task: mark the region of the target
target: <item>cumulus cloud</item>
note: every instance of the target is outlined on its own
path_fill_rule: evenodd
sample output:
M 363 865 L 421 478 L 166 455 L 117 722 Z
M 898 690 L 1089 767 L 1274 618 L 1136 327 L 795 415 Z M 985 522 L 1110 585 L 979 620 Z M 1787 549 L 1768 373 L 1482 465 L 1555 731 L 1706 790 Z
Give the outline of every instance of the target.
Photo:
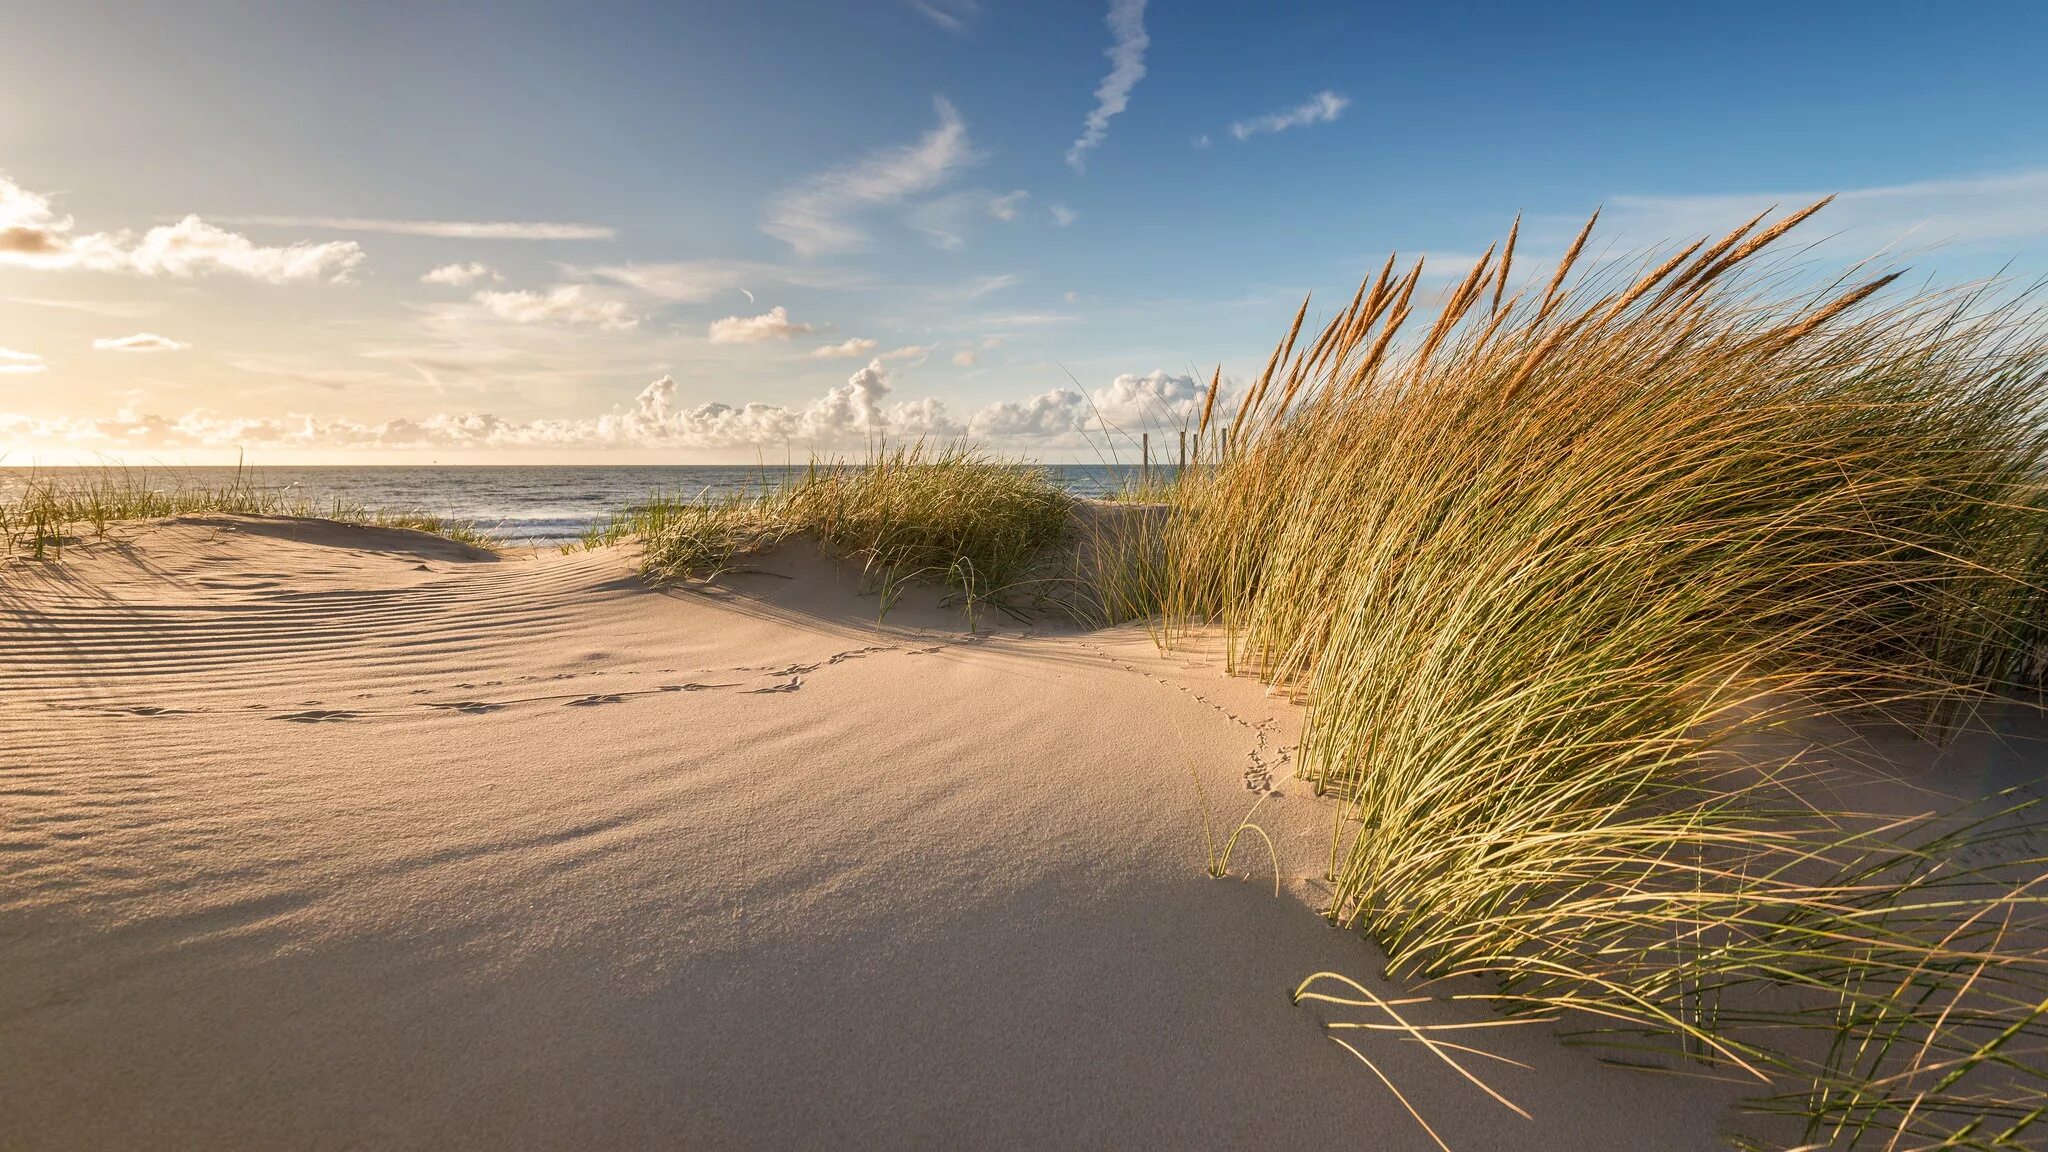
M 1110 0 L 1107 23 L 1112 35 L 1112 45 L 1106 52 L 1112 68 L 1095 91 L 1097 103 L 1084 122 L 1083 131 L 1066 153 L 1066 162 L 1077 172 L 1085 171 L 1085 154 L 1104 142 L 1111 118 L 1126 110 L 1131 92 L 1146 73 L 1144 58 L 1150 41 L 1143 20 L 1146 0 Z
M 1022 402 L 1006 401 L 990 404 L 973 417 L 971 428 L 974 435 L 997 440 L 1043 440 L 1068 436 L 1075 432 L 1078 420 L 1084 416 L 1087 399 L 1080 391 L 1059 387 Z
M 711 322 L 708 328 L 709 339 L 715 343 L 763 343 L 789 340 L 812 331 L 812 325 L 790 321 L 786 307 L 774 306 L 767 313 L 751 317 L 730 316 Z
M 579 223 L 403 220 L 321 216 L 272 216 L 234 216 L 227 221 L 236 224 L 380 233 L 458 239 L 516 240 L 611 240 L 617 232 L 611 227 Z
M 39 355 L 0 347 L 0 374 L 23 375 L 45 372 L 47 366 Z
M 493 268 L 480 262 L 446 264 L 435 268 L 420 276 L 421 282 L 459 287 L 484 279 L 498 280 L 502 278 Z
M 810 353 L 810 357 L 816 359 L 855 358 L 869 354 L 877 347 L 877 342 L 871 339 L 855 337 L 838 344 L 819 347 Z
M 1260 117 L 1234 122 L 1228 130 L 1240 142 L 1260 133 L 1275 133 L 1298 127 L 1333 121 L 1351 104 L 1348 97 L 1326 90 L 1317 93 L 1298 106 Z
M 787 243 L 800 255 L 855 251 L 869 247 L 870 239 L 855 217 L 874 207 L 896 204 L 939 187 L 958 170 L 979 160 L 969 140 L 965 123 L 951 103 L 940 97 L 934 101 L 940 122 L 915 143 L 878 150 L 854 164 L 820 173 L 775 196 L 762 231 Z
M 1158 370 L 1145 374 L 1125 373 L 1114 378 L 1108 386 L 1086 393 L 1070 388 L 1055 388 L 1023 402 L 995 402 L 974 415 L 970 430 L 977 437 L 1029 447 L 1070 445 L 1104 435 L 1132 435 L 1143 430 L 1193 427 L 1198 424 L 1207 386 L 1188 375 L 1175 375 Z
M 623 301 L 599 298 L 580 285 L 563 285 L 544 293 L 529 291 L 479 291 L 471 299 L 494 316 L 519 324 L 550 323 L 591 326 L 604 330 L 620 331 L 635 328 L 640 321 Z
M 47 196 L 31 192 L 0 176 L 0 264 L 44 270 L 83 269 L 182 278 L 211 273 L 234 274 L 269 283 L 325 280 L 343 282 L 365 256 L 357 244 L 345 241 L 267 246 L 189 215 L 174 224 L 152 227 L 139 238 L 128 232 L 76 234 L 73 218 L 57 214 Z
M 152 333 L 143 332 L 119 338 L 97 338 L 92 341 L 92 349 L 99 351 L 134 352 L 141 353 L 185 350 L 191 346 L 187 343 Z
M 1208 385 L 1188 375 L 1175 375 L 1156 370 L 1147 374 L 1124 373 L 1115 377 L 1109 385 L 1092 393 L 1093 406 L 1099 418 L 1118 428 L 1139 428 L 1192 426 L 1198 421 Z

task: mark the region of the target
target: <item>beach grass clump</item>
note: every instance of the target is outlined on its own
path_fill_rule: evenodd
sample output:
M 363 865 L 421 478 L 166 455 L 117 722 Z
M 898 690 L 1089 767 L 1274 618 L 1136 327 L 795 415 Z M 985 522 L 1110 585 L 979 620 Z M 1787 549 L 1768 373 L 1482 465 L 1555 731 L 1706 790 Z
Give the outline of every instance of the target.
M 1816 811 L 1801 799 L 1805 760 L 1732 755 L 1736 746 L 1821 714 L 1876 717 L 1936 735 L 1975 703 L 2040 672 L 2048 498 L 2048 343 L 2025 307 L 1978 291 L 1883 302 L 1890 275 L 1810 286 L 1748 267 L 1815 207 L 1640 262 L 1578 272 L 1591 221 L 1556 268 L 1513 290 L 1514 233 L 1451 286 L 1427 329 L 1409 332 L 1423 270 L 1387 263 L 1313 339 L 1300 339 L 1307 304 L 1235 410 L 1205 417 L 1209 451 L 1179 482 L 1157 540 L 1165 571 L 1149 579 L 1169 640 L 1185 628 L 1222 626 L 1233 666 L 1284 687 L 1307 704 L 1298 773 L 1340 802 L 1331 842 L 1329 917 L 1378 941 L 1398 975 L 1491 977 L 1502 1008 L 1582 1013 L 1594 1038 L 1641 1060 L 1710 1065 L 1753 1078 L 1767 1108 L 1793 1114 L 1815 1147 L 2018 1147 L 2048 1109 L 2042 1062 L 2048 969 L 2039 931 L 2043 861 L 2006 851 L 1999 871 L 1968 867 L 1939 822 L 1898 824 Z
M 788 540 L 798 530 L 787 514 L 786 501 L 780 493 L 755 496 L 741 495 L 693 500 L 662 498 L 634 507 L 614 518 L 613 524 L 624 524 L 623 536 L 638 536 L 643 543 L 642 573 L 657 583 L 670 584 L 690 579 L 708 580 L 732 570 L 743 557 L 773 548 Z M 602 546 L 603 532 L 593 535 L 593 546 Z
M 881 594 L 885 611 L 910 581 L 943 586 L 970 615 L 986 605 L 1006 606 L 1039 583 L 1040 566 L 1065 537 L 1073 501 L 1040 470 L 999 460 L 958 444 L 934 448 L 922 442 L 889 450 L 857 465 L 817 460 L 787 483 L 759 494 L 689 500 L 664 496 L 627 510 L 590 535 L 586 543 L 596 547 L 635 535 L 643 539 L 643 572 L 660 583 L 707 578 L 732 569 L 739 558 L 771 548 L 799 535 L 811 537 L 838 557 L 859 565 L 868 584 Z
M 187 515 L 250 515 L 318 518 L 347 523 L 424 531 L 489 551 L 502 545 L 491 532 L 473 522 L 419 511 L 373 509 L 336 498 L 323 503 L 307 493 L 258 485 L 253 474 L 241 467 L 219 484 L 194 484 L 174 473 L 159 476 L 140 469 L 106 467 L 92 470 L 28 472 L 9 494 L 0 491 L 0 556 L 58 559 L 66 546 L 84 539 L 104 539 L 111 528 L 120 523 Z
M 1065 539 L 1073 502 L 1043 471 L 995 459 L 961 444 L 933 447 L 921 442 L 889 450 L 855 467 L 812 467 L 788 492 L 784 503 L 789 520 L 839 555 L 857 563 L 887 601 L 906 581 L 923 581 L 947 588 L 971 614 L 982 604 L 1001 603 L 1024 589 L 1042 560 Z

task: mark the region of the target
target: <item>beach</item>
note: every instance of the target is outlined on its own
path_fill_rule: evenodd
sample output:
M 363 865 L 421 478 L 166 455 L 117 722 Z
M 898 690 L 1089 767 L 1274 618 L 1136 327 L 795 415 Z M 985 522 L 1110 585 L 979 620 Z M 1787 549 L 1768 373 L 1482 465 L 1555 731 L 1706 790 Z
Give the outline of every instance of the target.
M 853 575 L 796 543 L 706 587 L 658 591 L 635 576 L 630 548 L 498 556 L 420 533 L 289 518 L 198 516 L 126 525 L 54 564 L 17 563 L 0 586 L 0 762 L 8 882 L 0 890 L 0 1148 L 1203 1148 L 1438 1145 L 1323 1025 L 1372 1013 L 1288 998 L 1308 974 L 1334 970 L 1395 996 L 1370 945 L 1320 918 L 1332 810 L 1285 767 L 1300 710 L 1194 644 L 1163 656 L 1143 627 L 1095 631 L 996 616 L 977 630 L 915 588 L 882 620 Z M 1458 1149 L 1689 1149 L 1721 1146 L 1736 1088 L 1612 1067 L 1534 1024 L 1455 1037 L 1515 1063 L 1467 1056 L 1530 1120 L 1507 1111 L 1414 1042 L 1389 1032 L 1352 1035 L 1443 1139 Z M 1247 834 L 1220 881 L 1207 875 L 1202 803 L 1225 834 L 1255 801 L 1245 775 L 1264 763 L 1276 789 L 1256 813 L 1280 866 Z M 1494 1019 L 1490 1011 L 1427 1003 L 1407 1011 L 1427 1023 Z

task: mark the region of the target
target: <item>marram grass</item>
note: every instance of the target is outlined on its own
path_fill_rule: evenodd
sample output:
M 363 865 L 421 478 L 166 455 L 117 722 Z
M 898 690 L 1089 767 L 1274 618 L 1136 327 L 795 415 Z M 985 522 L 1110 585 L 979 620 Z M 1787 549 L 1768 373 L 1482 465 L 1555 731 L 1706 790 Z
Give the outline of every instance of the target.
M 838 557 L 858 565 L 887 608 L 909 581 L 942 586 L 971 615 L 987 606 L 1007 608 L 1045 594 L 1044 566 L 1067 536 L 1073 501 L 1041 471 L 997 460 L 960 445 L 934 447 L 919 443 L 883 452 L 860 464 L 816 462 L 781 486 L 757 495 L 694 501 L 662 497 L 628 510 L 585 542 L 592 547 L 638 535 L 643 546 L 643 573 L 659 582 L 704 579 L 735 567 L 747 556 L 801 535 L 813 538 Z
M 423 531 L 487 550 L 502 546 L 489 531 L 472 522 L 419 511 L 373 509 L 335 499 L 321 503 L 305 494 L 258 486 L 240 467 L 227 481 L 214 486 L 184 483 L 175 473 L 156 477 L 143 470 L 110 467 L 81 472 L 28 473 L 11 496 L 0 496 L 0 557 L 59 558 L 65 547 L 83 539 L 104 539 L 113 526 L 125 522 L 176 516 L 230 514 L 311 517 L 349 523 Z
M 1975 703 L 2040 675 L 2048 524 L 2048 343 L 2025 306 L 1980 292 L 1885 301 L 1886 275 L 1798 291 L 1748 265 L 1811 209 L 1620 268 L 1580 272 L 1591 221 L 1563 262 L 1516 289 L 1512 237 L 1451 286 L 1432 321 L 1419 321 L 1422 267 L 1383 266 L 1316 336 L 1302 335 L 1307 303 L 1246 395 L 1204 419 L 1206 451 L 1170 493 L 1171 508 L 1117 585 L 1118 616 L 1161 613 L 1167 640 L 1189 627 L 1224 627 L 1234 666 L 1288 689 L 1308 706 L 1297 771 L 1340 803 L 1331 841 L 1329 917 L 1378 941 L 1399 976 L 1490 978 L 1492 1004 L 1508 1013 L 1571 1014 L 1617 1058 L 1745 1077 L 1807 1147 L 1908 1149 L 2037 1147 L 2048 1132 L 2048 953 L 2043 952 L 2043 861 L 2012 847 L 1996 871 L 1967 867 L 1941 821 L 1880 822 L 1802 805 L 1803 762 L 1736 759 L 1731 744 L 1818 714 L 1876 716 L 1937 736 Z

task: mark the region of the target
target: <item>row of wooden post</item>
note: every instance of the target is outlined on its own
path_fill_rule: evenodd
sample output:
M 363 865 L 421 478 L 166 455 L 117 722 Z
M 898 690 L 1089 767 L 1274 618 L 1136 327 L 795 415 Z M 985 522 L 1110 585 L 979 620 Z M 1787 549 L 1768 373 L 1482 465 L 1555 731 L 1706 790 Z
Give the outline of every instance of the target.
M 1149 487 L 1151 480 L 1151 466 L 1150 435 L 1149 431 L 1141 434 L 1141 483 Z M 1189 433 L 1183 428 L 1178 434 L 1179 438 L 1176 476 L 1183 475 L 1188 465 Z M 1194 450 L 1198 462 L 1200 457 L 1201 432 L 1196 432 L 1194 439 Z M 1224 434 L 1224 452 L 1227 457 L 1230 445 L 1227 430 Z

